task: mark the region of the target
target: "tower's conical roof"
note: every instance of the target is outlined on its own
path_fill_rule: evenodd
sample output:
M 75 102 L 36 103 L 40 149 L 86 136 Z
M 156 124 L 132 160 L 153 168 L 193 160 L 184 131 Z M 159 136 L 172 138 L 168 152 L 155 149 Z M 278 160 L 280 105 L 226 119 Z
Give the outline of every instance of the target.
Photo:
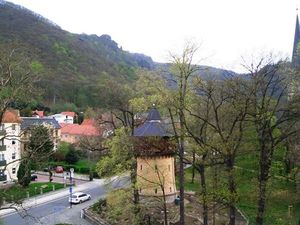
M 294 41 L 292 57 L 292 63 L 296 64 L 300 64 L 300 56 L 297 52 L 297 48 L 300 40 L 300 31 L 298 15 L 296 17 L 296 24 L 295 28 Z
M 141 137 L 152 136 L 156 136 L 161 137 L 170 136 L 168 133 L 164 123 L 162 122 L 161 117 L 157 109 L 156 109 L 154 105 L 150 110 L 146 120 L 141 126 L 137 127 L 134 131 L 134 136 Z

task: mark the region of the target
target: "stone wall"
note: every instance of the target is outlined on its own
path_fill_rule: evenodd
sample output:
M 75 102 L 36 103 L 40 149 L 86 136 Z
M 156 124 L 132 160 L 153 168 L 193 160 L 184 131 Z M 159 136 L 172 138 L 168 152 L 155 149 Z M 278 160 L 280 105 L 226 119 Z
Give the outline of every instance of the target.
M 174 160 L 174 156 L 157 156 L 153 157 L 137 157 L 137 183 L 140 196 L 162 196 L 163 194 L 161 184 L 164 188 L 165 196 L 168 196 L 168 201 L 174 201 L 176 194 L 175 169 Z

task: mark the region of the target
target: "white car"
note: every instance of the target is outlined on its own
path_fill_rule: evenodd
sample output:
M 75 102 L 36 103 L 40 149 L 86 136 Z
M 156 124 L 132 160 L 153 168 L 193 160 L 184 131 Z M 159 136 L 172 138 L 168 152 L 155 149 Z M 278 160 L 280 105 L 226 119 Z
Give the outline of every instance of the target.
M 72 203 L 81 203 L 83 202 L 91 199 L 91 195 L 81 192 L 76 192 L 72 194 L 71 199 L 69 196 L 69 202 Z

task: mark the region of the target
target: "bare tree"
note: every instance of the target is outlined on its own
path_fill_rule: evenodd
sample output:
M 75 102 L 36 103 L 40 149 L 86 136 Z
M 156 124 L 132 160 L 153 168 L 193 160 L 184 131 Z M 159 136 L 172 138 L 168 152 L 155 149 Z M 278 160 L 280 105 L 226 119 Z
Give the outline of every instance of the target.
M 202 161 L 199 165 L 199 171 L 201 175 L 202 190 L 205 195 L 205 186 L 204 167 L 209 165 L 224 163 L 226 167 L 229 196 L 227 204 L 229 208 L 229 224 L 234 225 L 235 222 L 237 194 L 234 168 L 236 155 L 240 147 L 244 132 L 245 126 L 244 126 L 249 105 L 249 98 L 244 92 L 243 81 L 239 78 L 229 78 L 223 81 L 217 80 L 204 81 L 198 78 L 194 81 L 197 94 L 195 96 L 195 104 L 191 104 L 186 110 L 189 114 L 199 126 L 197 134 L 186 122 L 188 132 L 200 147 L 205 150 L 202 154 Z M 213 152 L 219 156 L 217 161 L 212 162 L 210 159 L 205 166 L 205 159 L 210 156 L 210 158 L 214 157 Z M 204 217 L 207 224 L 207 205 L 205 203 Z
M 267 184 L 270 177 L 270 170 L 274 154 L 279 144 L 283 143 L 288 137 L 296 133 L 298 130 L 296 126 L 299 118 L 299 111 L 298 106 L 291 101 L 288 101 L 288 91 L 287 75 L 284 69 L 286 66 L 285 62 L 274 62 L 272 57 L 266 57 L 260 59 L 256 65 L 252 64 L 250 66 L 246 66 L 249 72 L 248 92 L 251 97 L 250 108 L 249 113 L 251 120 L 255 126 L 258 138 L 259 148 L 259 175 L 258 179 L 259 185 L 258 201 L 257 206 L 256 224 L 261 225 L 263 224 L 266 205 Z
M 180 225 L 185 225 L 184 216 L 185 211 L 184 206 L 184 157 L 185 145 L 184 147 L 185 139 L 185 113 L 184 113 L 187 103 L 187 96 L 189 91 L 189 83 L 192 77 L 199 68 L 193 63 L 194 54 L 197 52 L 197 48 L 194 44 L 188 43 L 183 50 L 182 54 L 180 55 L 171 54 L 172 64 L 172 73 L 174 74 L 174 78 L 177 85 L 177 89 L 175 92 L 173 104 L 169 109 L 169 113 L 172 123 L 174 133 L 174 137 L 176 140 L 178 145 L 179 167 L 179 176 L 180 216 Z M 176 122 L 174 119 L 175 115 L 178 115 L 179 121 L 179 128 L 176 127 Z
M 28 53 L 28 49 L 15 43 L 2 43 L 0 46 L 0 124 L 4 124 L 2 120 L 5 112 L 15 103 L 26 100 L 30 98 L 35 89 L 33 86 L 37 80 L 37 76 L 34 73 L 31 68 L 31 63 L 27 53 Z M 7 205 L 3 205 L 3 202 L 1 203 L 0 210 L 9 208 L 18 209 L 22 208 L 20 201 L 14 201 Z M 14 160 L 5 165 L 4 170 L 9 165 L 23 160 L 23 158 Z M 5 135 L 1 137 L 1 140 L 12 138 L 6 135 Z M 18 139 L 19 139 L 22 134 L 18 134 Z

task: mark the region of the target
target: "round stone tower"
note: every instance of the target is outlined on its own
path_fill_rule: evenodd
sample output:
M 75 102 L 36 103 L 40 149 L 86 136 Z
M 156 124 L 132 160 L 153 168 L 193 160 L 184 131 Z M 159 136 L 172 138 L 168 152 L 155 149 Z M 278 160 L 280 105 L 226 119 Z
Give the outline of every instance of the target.
M 174 157 L 175 151 L 175 145 L 171 143 L 169 139 L 170 135 L 167 131 L 166 127 L 161 118 L 159 113 L 155 107 L 152 107 L 145 122 L 134 130 L 135 148 L 135 152 L 137 156 L 137 183 L 139 194 L 141 198 L 154 197 L 165 197 L 166 201 L 169 202 L 174 201 L 176 194 L 175 169 L 175 161 Z

